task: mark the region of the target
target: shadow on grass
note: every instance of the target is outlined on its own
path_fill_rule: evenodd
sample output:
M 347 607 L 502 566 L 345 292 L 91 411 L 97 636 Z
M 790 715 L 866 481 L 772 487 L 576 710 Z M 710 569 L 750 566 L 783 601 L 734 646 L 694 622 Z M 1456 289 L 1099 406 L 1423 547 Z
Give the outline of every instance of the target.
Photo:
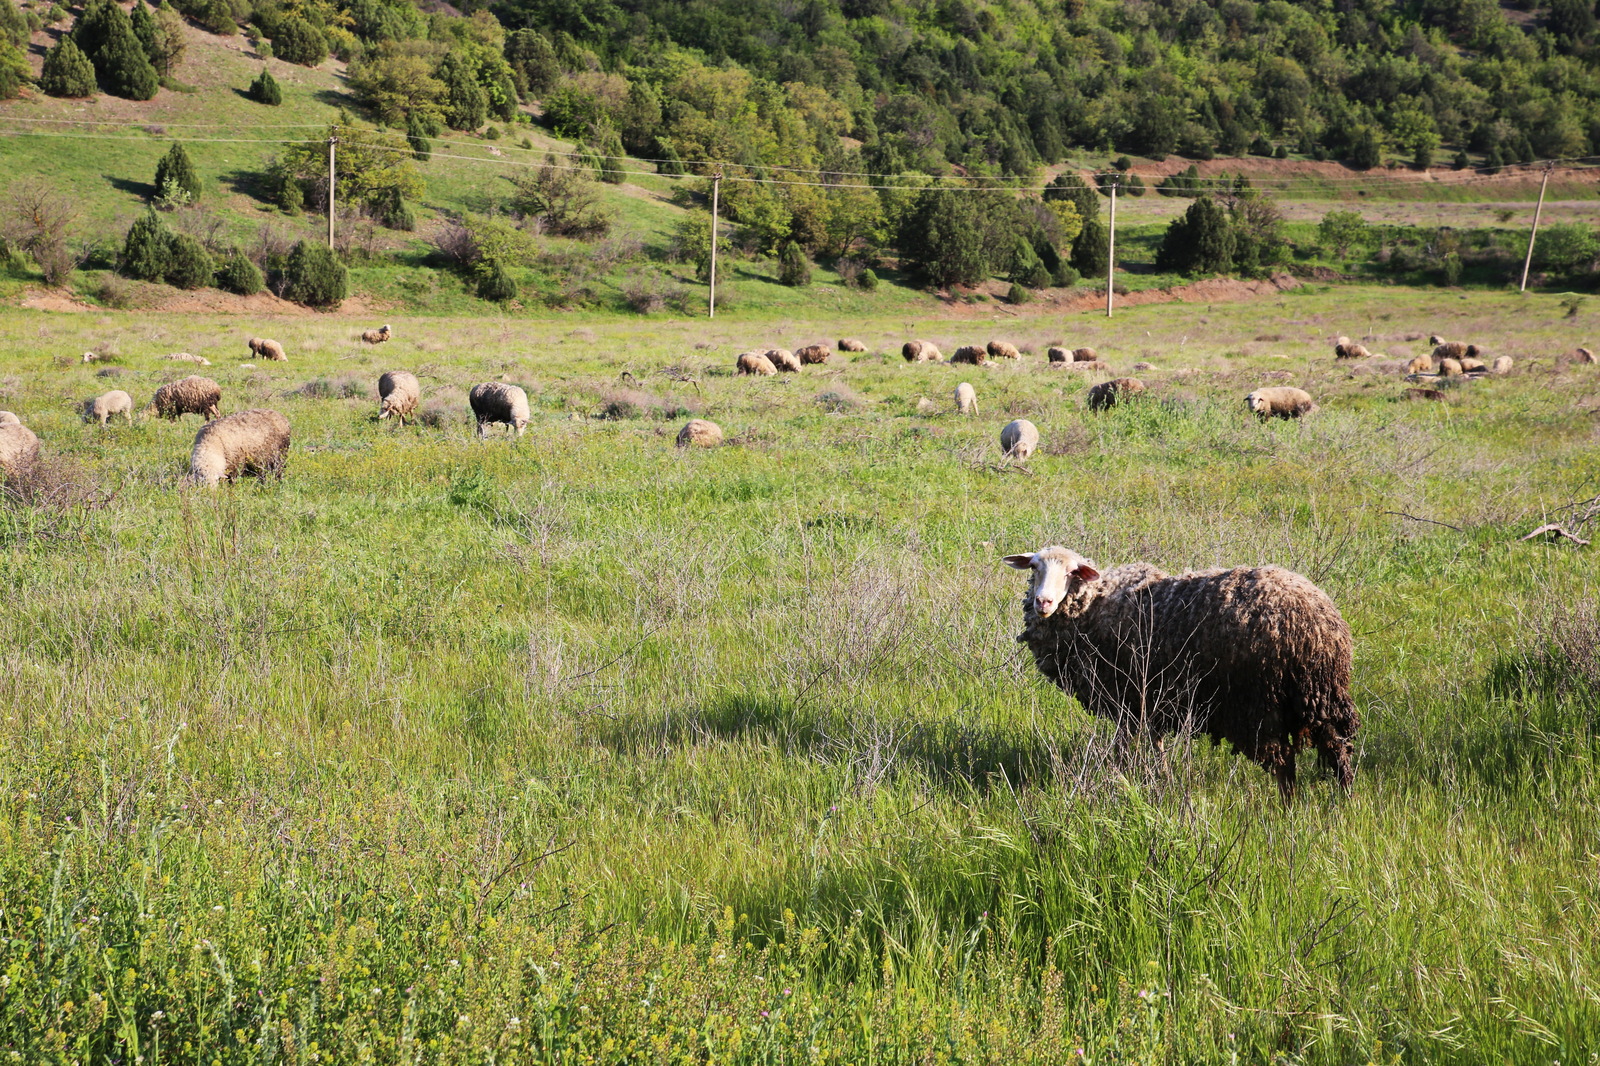
M 110 174 L 102 175 L 111 186 L 121 192 L 136 196 L 143 200 L 149 200 L 155 195 L 156 190 L 153 184 L 149 182 L 138 181 Z
M 244 170 L 235 170 L 218 175 L 217 181 L 234 193 L 247 196 L 261 203 L 271 203 L 272 190 L 269 183 L 269 175 L 262 171 Z

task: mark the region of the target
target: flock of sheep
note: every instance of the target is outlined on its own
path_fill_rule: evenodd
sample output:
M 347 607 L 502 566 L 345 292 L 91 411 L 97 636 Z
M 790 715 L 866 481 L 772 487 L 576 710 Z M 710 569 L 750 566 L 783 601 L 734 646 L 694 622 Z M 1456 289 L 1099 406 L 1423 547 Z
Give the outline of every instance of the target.
M 1115 721 L 1120 736 L 1191 731 L 1224 740 L 1273 774 L 1285 799 L 1295 792 L 1295 756 L 1304 745 L 1316 748 L 1322 765 L 1347 792 L 1353 784 L 1352 739 L 1360 720 L 1349 691 L 1353 645 L 1350 629 L 1329 597 L 1305 577 L 1277 567 L 1218 569 L 1171 576 L 1140 562 L 1101 573 L 1088 559 L 1060 545 L 1005 558 L 1012 567 L 1030 571 L 1021 636 L 1042 675 L 1076 697 L 1090 712 Z M 241 476 L 281 475 L 290 445 L 290 423 L 276 410 L 254 409 L 220 417 L 221 388 L 209 378 L 193 375 L 157 388 L 145 411 L 168 420 L 195 413 L 207 421 L 194 438 L 189 478 L 207 487 Z M 1478 347 L 1432 338 L 1433 352 L 1404 365 L 1407 378 L 1419 381 L 1509 373 L 1512 363 L 1506 356 L 1485 365 Z M 491 380 L 472 387 L 468 397 L 479 438 L 495 423 L 520 437 L 530 420 L 528 397 L 519 386 Z M 740 375 L 769 376 L 828 362 L 834 349 L 820 343 L 795 350 L 756 349 L 738 355 L 734 369 Z M 0 471 L 14 477 L 39 459 L 39 440 L 12 412 L 0 411 Z M 388 371 L 379 378 L 379 419 L 413 420 L 422 395 L 418 378 L 408 371 Z M 1299 388 L 1269 387 L 1250 391 L 1243 402 L 1259 418 L 1298 418 L 1317 408 L 1311 396 Z M 1139 378 L 1121 377 L 1092 386 L 1085 396 L 1090 411 L 1107 411 L 1147 391 Z M 1039 429 L 1019 418 L 1001 428 L 1000 445 L 1004 457 L 1025 462 L 1039 447 Z M 134 400 L 116 389 L 85 402 L 82 416 L 103 426 L 117 414 L 133 421 Z M 955 349 L 949 363 L 978 366 L 1022 355 L 1015 346 L 999 340 Z M 1049 364 L 1077 369 L 1107 369 L 1093 348 L 1049 347 Z M 717 446 L 724 438 L 716 423 L 696 417 L 681 428 L 677 446 Z M 942 362 L 943 356 L 933 343 L 914 339 L 901 348 L 907 362 Z M 956 412 L 977 415 L 977 389 L 963 381 L 953 391 Z M 248 349 L 260 359 L 285 360 L 281 343 L 252 337 Z M 1341 336 L 1334 347 L 1337 359 L 1372 359 L 1365 347 Z M 387 326 L 360 334 L 366 344 L 382 344 L 393 335 Z M 845 352 L 866 352 L 863 342 L 846 337 L 836 347 Z M 168 358 L 208 365 L 204 359 L 182 353 Z

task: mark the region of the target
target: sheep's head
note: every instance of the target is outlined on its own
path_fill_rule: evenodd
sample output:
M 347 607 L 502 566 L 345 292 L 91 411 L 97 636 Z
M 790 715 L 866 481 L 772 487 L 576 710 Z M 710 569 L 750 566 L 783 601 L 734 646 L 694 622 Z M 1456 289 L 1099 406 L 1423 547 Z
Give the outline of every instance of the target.
M 1032 575 L 1027 599 L 1040 618 L 1049 618 L 1067 597 L 1084 585 L 1099 578 L 1100 574 L 1089 561 L 1077 553 L 1059 546 L 1050 546 L 1035 552 L 1004 557 L 1004 561 L 1013 568 L 1031 570 Z
M 1259 414 L 1265 411 L 1268 405 L 1266 399 L 1259 392 L 1252 392 L 1245 397 L 1245 403 L 1248 409 L 1253 412 Z

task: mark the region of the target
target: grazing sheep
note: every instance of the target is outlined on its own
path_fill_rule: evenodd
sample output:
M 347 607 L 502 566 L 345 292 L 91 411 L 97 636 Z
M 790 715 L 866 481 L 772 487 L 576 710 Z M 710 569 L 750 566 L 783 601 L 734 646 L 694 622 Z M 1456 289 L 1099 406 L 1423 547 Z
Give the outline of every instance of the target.
M 282 345 L 275 340 L 259 338 L 251 338 L 247 343 L 250 351 L 261 358 L 273 361 L 286 361 L 286 354 Z
M 201 366 L 211 366 L 210 361 L 203 357 L 184 352 L 170 354 L 164 357 L 166 360 L 171 361 L 183 362 Z
M 1418 374 L 1429 373 L 1433 368 L 1434 364 L 1431 356 L 1419 355 L 1408 362 L 1404 369 L 1404 374 L 1408 376 Z
M 83 418 L 85 422 L 96 421 L 104 427 L 112 415 L 122 414 L 131 426 L 133 419 L 133 401 L 129 394 L 121 390 L 112 390 L 98 397 L 85 401 L 83 408 Z
M 1459 361 L 1463 374 L 1487 373 L 1487 366 L 1481 360 L 1469 358 Z
M 736 364 L 736 373 L 743 375 L 754 375 L 769 376 L 776 375 L 778 371 L 771 360 L 763 352 L 750 351 L 741 354 L 738 358 Z
M 953 364 L 968 364 L 978 366 L 984 366 L 988 361 L 988 354 L 985 348 L 973 345 L 958 347 L 949 360 Z
M 1099 358 L 1096 350 L 1088 347 L 1080 347 L 1072 350 L 1072 360 L 1075 362 L 1098 362 Z
M 1039 433 L 1037 428 L 1030 420 L 1018 419 L 1008 423 L 1003 427 L 1000 437 L 1000 443 L 1003 456 L 1020 461 L 1027 461 L 1038 447 Z
M 1309 394 L 1298 388 L 1283 386 L 1256 389 L 1245 397 L 1245 405 L 1264 421 L 1269 418 L 1297 419 L 1303 415 L 1315 410 L 1316 406 Z
M 360 340 L 369 345 L 376 345 L 388 341 L 391 336 L 391 327 L 386 324 L 375 330 L 370 329 L 362 331 Z
M 1447 357 L 1440 360 L 1438 367 L 1439 373 L 1445 377 L 1458 377 L 1462 375 L 1463 371 L 1463 365 L 1459 360 Z
M 802 365 L 799 359 L 790 351 L 783 349 L 772 349 L 765 352 L 766 357 L 774 366 L 777 371 L 787 373 L 799 373 L 802 369 Z
M 1490 373 L 1497 376 L 1503 376 L 1510 373 L 1513 367 L 1513 361 L 1511 357 L 1507 356 L 1501 356 L 1494 359 L 1490 367 Z
M 33 466 L 39 456 L 39 440 L 32 431 L 18 421 L 0 423 L 0 472 L 9 477 L 20 476 Z
M 0 410 L 0 426 L 13 425 L 21 425 L 22 423 L 19 417 L 13 412 L 6 410 Z
M 170 420 L 176 420 L 184 414 L 200 414 L 207 422 L 218 418 L 221 395 L 220 386 L 211 379 L 195 375 L 191 375 L 176 382 L 172 382 L 157 389 L 146 411 Z
M 961 382 L 954 391 L 954 398 L 956 413 L 963 415 L 974 415 L 978 413 L 975 389 L 970 383 Z
M 1047 360 L 1051 363 L 1069 363 L 1073 361 L 1072 350 L 1059 346 L 1049 346 L 1047 349 Z
M 691 446 L 712 447 L 720 445 L 723 441 L 723 432 L 717 424 L 705 419 L 695 418 L 685 424 L 676 438 L 676 447 L 683 448 Z
M 1361 344 L 1352 342 L 1348 337 L 1342 336 L 1336 339 L 1335 350 L 1336 359 L 1362 359 L 1370 357 L 1370 352 Z
M 100 354 L 92 351 L 88 351 L 83 353 L 81 360 L 82 363 L 87 364 L 99 361 L 104 357 Z
M 1402 394 L 1402 399 L 1408 401 L 1441 401 L 1445 400 L 1445 395 L 1441 390 L 1425 388 L 1406 388 Z
M 1087 403 L 1090 411 L 1101 411 L 1109 409 L 1146 390 L 1146 386 L 1137 378 L 1125 377 L 1097 384 L 1089 389 L 1087 395 Z
M 992 339 L 987 345 L 986 349 L 989 356 L 996 359 L 1020 359 L 1020 353 L 1016 347 L 1006 342 Z
M 290 427 L 287 419 L 275 410 L 251 409 L 209 422 L 197 433 L 191 454 L 190 477 L 196 484 L 214 487 L 221 481 L 247 476 L 282 476 L 290 447 Z
M 1443 344 L 1448 343 L 1439 335 L 1435 334 L 1431 334 L 1428 339 L 1428 343 L 1432 346 L 1436 347 Z
M 486 424 L 495 423 L 507 425 L 517 438 L 522 435 L 530 419 L 529 405 L 525 391 L 517 386 L 496 381 L 477 384 L 469 391 L 469 403 L 475 417 L 477 437 L 484 438 Z
M 1207 570 L 1171 576 L 1148 564 L 1134 563 L 1101 574 L 1088 559 L 1063 547 L 1054 546 L 1004 559 L 1009 566 L 1032 571 L 1023 606 L 1024 628 L 1017 641 L 1028 646 L 1042 675 L 1079 700 L 1088 712 L 1115 722 L 1120 732 L 1164 735 L 1191 728 L 1224 741 L 1274 775 L 1284 800 L 1294 796 L 1298 750 L 1308 742 L 1347 793 L 1353 784 L 1352 741 L 1360 720 L 1351 695 L 1352 633 L 1331 599 L 1304 576 L 1275 566 Z
M 420 400 L 420 385 L 418 379 L 409 371 L 389 371 L 381 375 L 378 384 L 380 403 L 379 419 L 386 419 L 393 415 L 397 417 L 402 428 L 406 423 L 407 416 L 415 421 L 414 412 Z
M 797 349 L 794 354 L 802 364 L 825 364 L 832 355 L 832 350 L 825 345 L 815 344 Z
M 867 349 L 866 345 L 860 340 L 852 338 L 840 338 L 837 343 L 837 348 L 841 351 L 855 353 L 865 352 Z
M 1575 350 L 1575 361 L 1584 364 L 1594 364 L 1596 361 L 1596 357 L 1588 348 L 1580 347 Z
M 940 362 L 943 358 L 939 348 L 931 342 L 919 340 L 905 342 L 902 348 L 902 355 L 907 362 Z
M 1444 342 L 1435 346 L 1431 354 L 1432 362 L 1437 365 L 1447 358 L 1458 360 L 1468 357 L 1477 357 L 1480 353 L 1476 345 L 1471 345 L 1460 342 Z

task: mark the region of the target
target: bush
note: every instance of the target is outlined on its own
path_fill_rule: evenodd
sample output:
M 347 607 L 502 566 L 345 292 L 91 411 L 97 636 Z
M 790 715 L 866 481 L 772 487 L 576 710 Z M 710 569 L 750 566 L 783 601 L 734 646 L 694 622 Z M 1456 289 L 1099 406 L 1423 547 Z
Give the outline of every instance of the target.
M 272 40 L 273 51 L 276 58 L 292 63 L 314 68 L 327 58 L 327 45 L 324 36 L 309 21 L 297 16 L 290 16 L 282 19 Z
M 211 284 L 214 269 L 211 256 L 197 239 L 187 233 L 173 234 L 169 242 L 164 276 L 167 283 L 182 289 L 195 289 Z
M 419 161 L 428 161 L 431 157 L 431 143 L 428 139 L 432 132 L 427 121 L 420 111 L 412 111 L 407 117 L 406 139 L 414 158 Z
M 872 269 L 868 268 L 862 270 L 857 280 L 858 285 L 863 291 L 870 292 L 874 291 L 878 288 L 879 280 L 875 272 Z
M 181 143 L 174 142 L 168 153 L 159 161 L 155 173 L 154 182 L 159 196 L 170 183 L 186 192 L 189 201 L 199 200 L 202 190 L 202 183 L 191 161 Z
M 797 242 L 791 240 L 784 245 L 779 254 L 779 282 L 792 287 L 804 287 L 811 283 L 811 264 Z
M 499 303 L 504 303 L 516 298 L 518 291 L 515 281 L 500 261 L 495 258 L 481 262 L 477 271 L 477 293 L 480 298 Z
M 1233 267 L 1236 239 L 1232 223 L 1223 207 L 1209 196 L 1202 196 L 1191 205 L 1184 215 L 1171 223 L 1163 237 L 1157 256 L 1157 267 L 1161 270 L 1187 274 L 1203 274 L 1228 271 Z
M 279 106 L 282 101 L 282 95 L 280 87 L 269 71 L 263 69 L 250 85 L 248 91 L 249 98 L 259 103 L 270 106 Z
M 1287 159 L 1289 155 L 1289 147 L 1285 144 L 1279 144 L 1274 149 L 1273 154 L 1273 158 L 1278 159 Z
M 1008 291 L 1007 300 L 1010 304 L 1017 305 L 1026 304 L 1032 300 L 1032 292 L 1026 287 L 1018 283 L 1013 283 Z
M 1081 278 L 1079 272 L 1063 259 L 1052 273 L 1052 282 L 1055 286 L 1064 288 L 1076 285 Z
M 284 296 L 292 301 L 316 308 L 333 309 L 341 303 L 348 291 L 348 272 L 325 245 L 301 240 L 290 252 L 284 267 Z
M 159 283 L 165 275 L 172 234 L 159 216 L 150 211 L 133 223 L 126 236 L 118 272 L 131 278 Z
M 70 36 L 64 36 L 46 55 L 39 81 L 40 88 L 49 95 L 57 97 L 78 98 L 92 96 L 96 87 L 94 66 Z
M 939 288 L 960 284 L 973 285 L 988 277 L 990 272 L 983 241 L 983 221 L 974 197 L 947 190 L 930 190 L 921 195 L 903 223 L 900 236 L 903 263 L 926 283 Z
M 95 67 L 100 85 L 109 94 L 133 100 L 148 100 L 155 96 L 159 85 L 159 77 L 132 29 L 129 17 L 113 4 L 108 4 L 105 9 L 109 11 L 100 24 L 103 37 L 99 48 L 88 53 Z
M 1083 277 L 1097 277 L 1106 275 L 1109 265 L 1106 227 L 1096 216 L 1086 220 L 1078 236 L 1073 242 L 1070 259 L 1071 266 Z
M 235 247 L 217 267 L 215 273 L 215 284 L 220 288 L 233 293 L 244 296 L 254 295 L 264 288 L 264 280 L 261 272 L 251 260 Z

